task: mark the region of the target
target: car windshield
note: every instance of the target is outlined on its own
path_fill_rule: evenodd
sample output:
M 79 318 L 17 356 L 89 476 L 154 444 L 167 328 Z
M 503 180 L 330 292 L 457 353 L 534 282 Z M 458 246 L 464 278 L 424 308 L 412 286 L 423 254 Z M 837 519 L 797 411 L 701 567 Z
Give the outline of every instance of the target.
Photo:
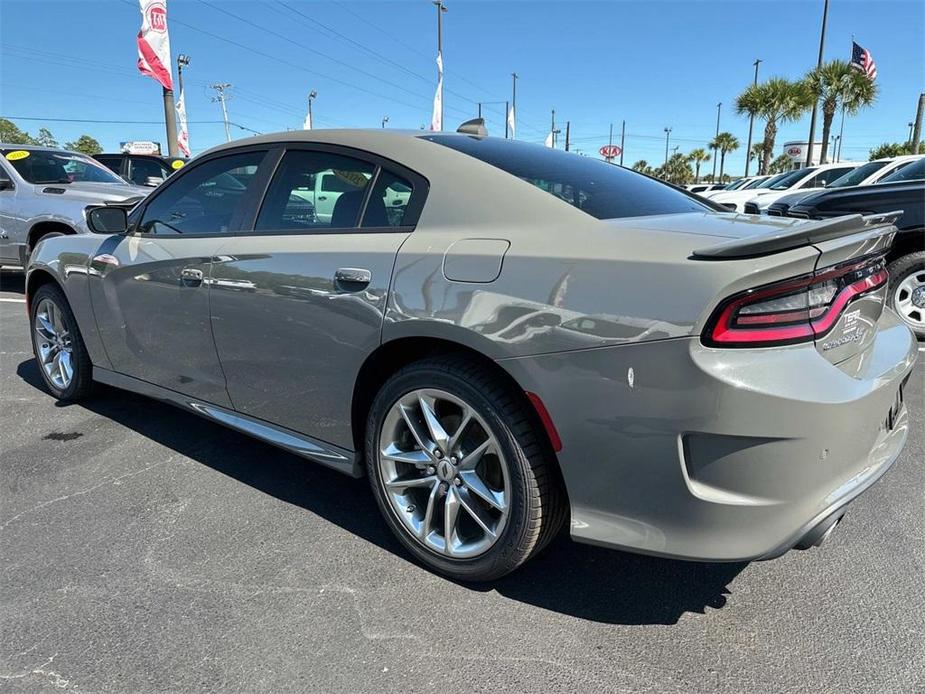
M 795 183 L 814 171 L 814 168 L 802 168 L 786 173 L 775 181 L 768 187 L 772 190 L 786 190 L 793 186 Z
M 888 183 L 920 180 L 925 179 L 925 158 L 922 158 L 890 174 L 879 181 L 879 183 Z
M 767 177 L 760 177 L 748 182 L 748 183 L 741 188 L 744 190 L 752 189 L 756 188 L 761 187 L 761 184 L 769 180 Z
M 743 187 L 746 183 L 748 179 L 739 179 L 723 187 L 722 190 L 730 191 L 739 189 Z
M 598 219 L 714 211 L 705 201 L 701 202 L 693 195 L 625 168 L 587 157 L 537 145 L 496 138 L 482 138 L 453 135 L 430 135 L 423 138 L 441 145 L 459 151 L 500 169 L 526 182 Z
M 0 153 L 16 170 L 19 175 L 29 183 L 38 184 L 67 184 L 77 182 L 95 182 L 121 184 L 127 183 L 107 168 L 94 160 L 81 154 L 48 150 L 2 149 Z
M 889 163 L 888 161 L 871 161 L 849 172 L 829 183 L 826 187 L 830 188 L 845 187 L 858 185 L 874 173 L 881 169 Z
M 789 175 L 790 172 L 787 172 L 775 175 L 774 175 L 760 182 L 758 185 L 754 186 L 757 189 L 762 189 L 769 188 L 773 185 L 779 180 Z

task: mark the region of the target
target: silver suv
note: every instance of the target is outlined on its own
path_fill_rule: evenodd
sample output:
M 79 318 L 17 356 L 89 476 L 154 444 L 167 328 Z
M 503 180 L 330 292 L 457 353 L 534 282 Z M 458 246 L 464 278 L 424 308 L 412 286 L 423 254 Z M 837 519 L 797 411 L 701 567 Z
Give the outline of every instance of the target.
M 0 264 L 25 266 L 32 251 L 42 239 L 54 236 L 91 233 L 87 226 L 84 210 L 88 205 L 112 202 L 125 203 L 140 200 L 152 189 L 132 185 L 89 157 L 73 152 L 31 146 L 0 144 Z

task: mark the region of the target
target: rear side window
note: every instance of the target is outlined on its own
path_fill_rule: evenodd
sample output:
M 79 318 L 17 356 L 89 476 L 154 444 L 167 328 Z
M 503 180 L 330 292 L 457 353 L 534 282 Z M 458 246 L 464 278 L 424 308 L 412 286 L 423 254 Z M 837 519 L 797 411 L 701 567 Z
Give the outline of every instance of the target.
M 380 169 L 376 182 L 368 200 L 361 227 L 398 227 L 403 224 L 406 212 L 413 190 L 412 184 L 405 179 L 385 169 Z
M 108 168 L 118 174 L 121 173 L 122 158 L 119 156 L 112 156 L 100 155 L 93 158 Z
M 255 174 L 265 155 L 264 151 L 252 151 L 217 158 L 195 166 L 156 196 L 146 207 L 140 225 L 140 232 L 156 234 L 206 235 L 227 233 L 235 231 L 246 206 L 246 197 Z
M 453 135 L 431 135 L 423 138 L 466 154 L 498 168 L 599 219 L 714 211 L 712 207 L 675 188 L 627 169 L 598 160 L 536 145 L 495 138 L 481 138 Z

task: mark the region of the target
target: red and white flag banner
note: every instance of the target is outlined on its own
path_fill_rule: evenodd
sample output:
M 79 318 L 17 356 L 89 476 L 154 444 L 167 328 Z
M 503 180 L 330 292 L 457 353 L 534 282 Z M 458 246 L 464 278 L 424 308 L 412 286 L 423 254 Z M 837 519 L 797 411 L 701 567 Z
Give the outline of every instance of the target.
M 190 157 L 189 134 L 183 89 L 181 88 L 178 99 L 176 103 L 176 108 L 178 119 L 178 130 L 177 143 L 178 147 L 185 157 Z
M 171 57 L 167 24 L 167 0 L 139 0 L 143 20 L 142 25 L 137 37 L 138 57 L 137 65 L 140 72 L 157 80 L 165 89 L 172 90 Z

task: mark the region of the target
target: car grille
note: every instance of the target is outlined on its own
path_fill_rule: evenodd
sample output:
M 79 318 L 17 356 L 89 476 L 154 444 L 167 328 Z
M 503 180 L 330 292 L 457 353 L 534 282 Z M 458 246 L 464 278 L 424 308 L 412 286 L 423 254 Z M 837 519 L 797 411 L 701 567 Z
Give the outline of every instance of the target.
M 785 216 L 786 211 L 786 207 L 780 207 L 778 208 L 772 207 L 768 209 L 768 215 L 773 216 Z
M 788 210 L 786 216 L 794 218 L 809 219 L 809 215 L 805 212 L 800 211 Z
M 759 215 L 759 209 L 757 204 L 752 202 L 747 202 L 744 206 L 745 213 L 750 214 Z

